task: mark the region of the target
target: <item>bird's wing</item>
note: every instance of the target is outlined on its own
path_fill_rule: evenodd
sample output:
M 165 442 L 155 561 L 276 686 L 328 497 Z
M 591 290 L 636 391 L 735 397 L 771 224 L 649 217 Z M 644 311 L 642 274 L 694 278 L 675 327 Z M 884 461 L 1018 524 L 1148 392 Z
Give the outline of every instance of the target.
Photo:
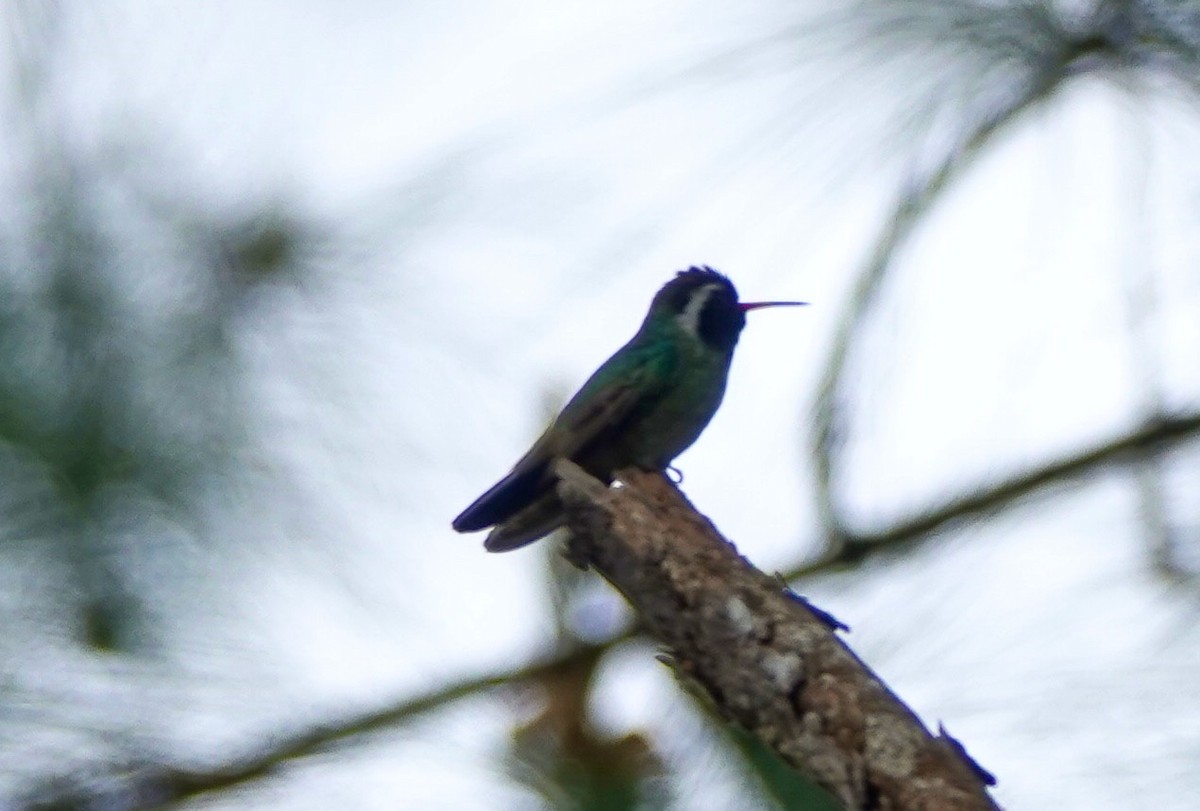
M 461 532 L 475 531 L 504 521 L 554 484 L 548 474 L 549 463 L 556 458 L 573 458 L 588 446 L 622 430 L 624 425 L 655 403 L 670 383 L 676 360 L 675 353 L 668 347 L 656 347 L 652 350 L 626 346 L 624 358 L 616 355 L 599 368 L 568 403 L 555 421 L 516 464 L 510 473 L 481 496 L 453 521 L 453 528 Z
M 676 362 L 676 354 L 670 345 L 648 347 L 629 347 L 599 368 L 568 403 L 545 436 L 547 447 L 542 450 L 548 460 L 555 457 L 572 458 L 591 445 L 623 430 L 625 425 L 653 406 L 671 385 Z M 536 444 L 530 454 L 539 449 Z

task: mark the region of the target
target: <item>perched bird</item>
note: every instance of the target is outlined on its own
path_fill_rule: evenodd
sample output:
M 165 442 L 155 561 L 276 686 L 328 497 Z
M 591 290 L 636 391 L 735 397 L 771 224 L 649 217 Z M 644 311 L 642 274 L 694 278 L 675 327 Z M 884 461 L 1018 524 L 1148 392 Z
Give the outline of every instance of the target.
M 740 303 L 734 286 L 725 276 L 706 266 L 681 271 L 658 291 L 638 332 L 585 382 L 546 431 L 505 476 L 454 519 L 452 526 L 457 532 L 471 532 L 494 526 L 484 545 L 489 552 L 510 551 L 537 540 L 564 524 L 565 518 L 550 466 L 555 458 L 568 458 L 602 481 L 611 482 L 616 471 L 630 466 L 660 472 L 697 439 L 721 403 L 733 354 L 748 311 L 765 307 L 802 305 L 806 302 L 772 302 Z

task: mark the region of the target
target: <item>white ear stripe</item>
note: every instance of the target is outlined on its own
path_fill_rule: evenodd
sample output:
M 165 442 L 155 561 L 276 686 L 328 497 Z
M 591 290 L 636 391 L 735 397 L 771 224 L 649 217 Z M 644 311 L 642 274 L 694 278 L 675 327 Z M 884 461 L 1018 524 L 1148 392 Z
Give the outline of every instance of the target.
M 715 283 L 710 283 L 696 289 L 691 295 L 683 310 L 677 317 L 677 322 L 684 331 L 693 336 L 698 336 L 699 320 L 705 305 L 714 292 L 718 289 L 719 285 Z

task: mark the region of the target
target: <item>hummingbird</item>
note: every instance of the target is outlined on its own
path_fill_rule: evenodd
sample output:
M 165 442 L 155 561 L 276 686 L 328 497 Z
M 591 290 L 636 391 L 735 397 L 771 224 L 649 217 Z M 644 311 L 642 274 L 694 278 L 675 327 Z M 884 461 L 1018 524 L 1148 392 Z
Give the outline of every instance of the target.
M 748 311 L 771 307 L 805 305 L 797 301 L 741 302 L 731 280 L 708 266 L 694 266 L 679 272 L 657 292 L 637 333 L 594 372 L 512 470 L 455 518 L 451 526 L 460 533 L 494 527 L 483 544 L 489 552 L 511 551 L 540 539 L 566 523 L 563 507 L 555 491 L 556 479 L 550 468 L 556 458 L 568 458 L 595 477 L 609 484 L 618 470 L 629 467 L 661 472 L 699 437 L 722 402 L 732 357 Z

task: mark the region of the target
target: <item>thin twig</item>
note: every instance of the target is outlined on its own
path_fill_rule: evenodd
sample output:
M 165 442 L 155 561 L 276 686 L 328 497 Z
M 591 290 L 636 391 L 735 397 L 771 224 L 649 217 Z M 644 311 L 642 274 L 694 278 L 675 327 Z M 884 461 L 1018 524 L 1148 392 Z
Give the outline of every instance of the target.
M 855 563 L 872 554 L 921 543 L 938 530 L 953 522 L 1016 506 L 1024 497 L 1051 486 L 1096 472 L 1112 465 L 1138 465 L 1200 436 L 1200 412 L 1159 417 L 1128 433 L 1083 449 L 1075 453 L 1020 472 L 998 482 L 949 499 L 938 505 L 876 532 L 859 532 L 843 525 L 839 532 L 836 544 L 828 544 L 825 552 L 810 563 L 802 565 L 784 574 L 790 580 L 844 564 Z
M 1096 47 L 1090 40 L 1062 41 L 1062 51 L 1045 60 L 1029 77 L 1025 85 L 1012 92 L 1005 101 L 973 123 L 962 138 L 948 147 L 941 157 L 929 170 L 914 175 L 899 193 L 886 222 L 876 239 L 869 261 L 861 268 L 841 316 L 837 320 L 831 349 L 825 363 L 813 411 L 813 448 L 818 511 L 827 537 L 836 550 L 847 540 L 849 533 L 838 509 L 834 488 L 836 451 L 841 447 L 843 379 L 855 338 L 862 332 L 862 326 L 877 302 L 878 295 L 894 264 L 894 259 L 931 208 L 995 138 L 1028 111 L 1050 96 L 1070 76 L 1075 65 Z

